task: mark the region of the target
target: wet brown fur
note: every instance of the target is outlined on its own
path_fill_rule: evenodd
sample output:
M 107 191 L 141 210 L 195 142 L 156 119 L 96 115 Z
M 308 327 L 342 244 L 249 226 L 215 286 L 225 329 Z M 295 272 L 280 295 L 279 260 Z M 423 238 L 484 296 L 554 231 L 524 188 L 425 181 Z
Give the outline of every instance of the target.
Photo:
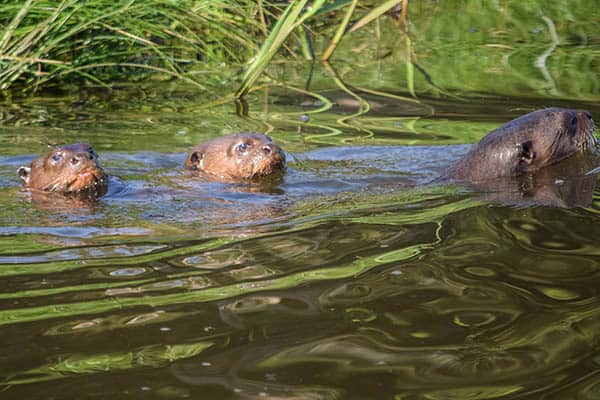
M 29 167 L 22 166 L 18 169 L 18 173 L 22 180 L 25 187 L 30 189 L 67 194 L 85 192 L 100 196 L 106 193 L 108 180 L 103 170 L 98 163 L 96 153 L 89 144 L 81 143 L 77 143 L 56 148 L 49 153 L 34 160 Z
M 192 148 L 188 154 L 184 165 L 186 169 L 200 172 L 212 179 L 226 182 L 240 180 L 246 180 L 268 175 L 285 169 L 285 155 L 280 146 L 272 142 L 271 138 L 265 135 L 252 133 L 240 133 L 215 138 Z
M 489 133 L 462 158 L 454 164 L 443 178 L 474 182 L 503 177 L 518 176 L 528 172 L 533 172 L 540 169 L 558 162 L 590 148 L 595 148 L 597 142 L 593 133 L 594 129 L 594 123 L 589 112 L 582 110 L 575 110 L 556 108 L 547 108 L 530 113 L 513 120 Z

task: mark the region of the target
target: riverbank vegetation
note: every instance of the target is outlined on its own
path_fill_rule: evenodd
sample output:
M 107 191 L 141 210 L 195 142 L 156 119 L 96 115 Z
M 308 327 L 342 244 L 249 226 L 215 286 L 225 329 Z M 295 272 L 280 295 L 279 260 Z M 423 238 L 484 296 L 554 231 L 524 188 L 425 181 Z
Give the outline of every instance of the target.
M 207 81 L 228 78 L 227 73 L 240 73 L 231 67 L 243 67 L 248 60 L 254 59 L 248 70 L 239 94 L 246 93 L 250 85 L 256 81 L 275 54 L 282 48 L 285 55 L 293 59 L 314 57 L 311 36 L 333 29 L 343 8 L 346 16 L 340 21 L 338 31 L 343 33 L 357 5 L 357 0 L 343 0 L 334 2 L 298 0 L 292 2 L 236 0 L 184 1 L 162 1 L 158 0 L 117 2 L 105 0 L 86 1 L 66 0 L 59 2 L 35 0 L 0 2 L 0 88 L 29 90 L 58 83 L 87 81 L 100 85 L 112 85 L 116 82 L 145 80 L 150 76 L 164 79 L 177 78 L 188 82 L 202 89 Z M 401 3 L 401 0 L 388 1 L 364 14 L 366 23 Z
M 259 12 L 253 1 L 212 1 L 202 2 L 186 1 L 176 2 L 155 0 L 119 2 L 100 0 L 81 2 L 75 0 L 51 1 L 28 0 L 7 2 L 0 6 L 3 30 L 0 40 L 0 85 L 4 90 L 15 86 L 27 90 L 58 83 L 86 81 L 102 85 L 111 85 L 116 82 L 146 80 L 149 76 L 182 79 L 201 87 L 202 75 L 216 72 L 218 63 L 241 65 L 259 49 L 251 38 L 262 35 L 263 29 L 258 19 L 249 17 Z
M 308 78 L 296 76 L 306 71 L 306 60 L 328 59 L 333 55 L 337 64 L 353 65 L 339 78 L 350 79 L 364 87 L 381 78 L 406 94 L 477 92 L 517 94 L 534 87 L 535 95 L 596 99 L 600 83 L 597 76 L 600 37 L 597 30 L 598 12 L 592 0 L 548 3 L 542 0 L 523 2 L 450 2 L 386 0 L 314 0 L 273 1 L 269 0 L 137 1 L 18 0 L 0 2 L 0 88 L 6 93 L 29 93 L 50 88 L 88 85 L 114 87 L 175 80 L 192 85 L 200 91 L 211 91 L 225 86 L 240 98 L 262 79 L 284 77 L 287 83 Z

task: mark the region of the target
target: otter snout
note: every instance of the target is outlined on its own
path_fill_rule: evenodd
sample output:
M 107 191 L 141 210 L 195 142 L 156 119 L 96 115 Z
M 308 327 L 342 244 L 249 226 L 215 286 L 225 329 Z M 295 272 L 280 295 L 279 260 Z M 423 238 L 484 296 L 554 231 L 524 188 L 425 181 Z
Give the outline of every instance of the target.
M 270 142 L 269 144 L 263 145 L 262 150 L 265 155 L 268 155 L 272 153 L 273 151 L 273 146 Z
M 268 143 L 263 145 L 262 145 L 261 149 L 264 156 L 269 157 L 273 159 L 275 163 L 279 162 L 281 158 L 285 159 L 284 153 L 280 146 L 274 143 Z
M 594 126 L 594 122 L 591 113 L 587 111 L 583 110 L 577 112 L 577 117 L 584 127 L 588 129 Z
M 85 153 L 78 153 L 73 156 L 70 161 L 73 166 L 77 166 L 81 161 L 86 159 L 87 157 Z
M 595 128 L 594 120 L 593 119 L 591 113 L 585 110 L 581 110 L 576 113 L 580 125 L 578 131 L 584 136 L 593 136 L 593 132 Z
M 70 161 L 71 165 L 76 166 L 82 163 L 83 162 L 84 163 L 90 161 L 94 161 L 97 157 L 94 150 L 90 147 L 86 151 L 82 151 L 75 153 L 72 157 Z

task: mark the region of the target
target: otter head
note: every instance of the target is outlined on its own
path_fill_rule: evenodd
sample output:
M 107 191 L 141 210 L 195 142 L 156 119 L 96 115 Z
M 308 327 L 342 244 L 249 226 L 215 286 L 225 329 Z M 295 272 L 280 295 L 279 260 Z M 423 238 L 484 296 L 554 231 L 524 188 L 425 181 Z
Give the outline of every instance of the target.
M 586 111 L 555 108 L 550 108 L 531 113 L 510 123 L 517 126 L 516 122 L 522 121 L 523 128 L 515 130 L 516 155 L 517 159 L 515 171 L 517 175 L 530 171 L 534 171 L 563 160 L 587 149 L 595 149 L 597 142 L 593 132 L 595 127 L 590 113 Z
M 105 194 L 107 187 L 107 177 L 97 161 L 97 156 L 90 144 L 77 143 L 56 148 L 47 155 L 36 159 L 27 167 L 23 166 L 18 169 L 18 174 L 27 188 L 66 194 L 88 192 L 99 196 Z
M 271 174 L 285 169 L 285 156 L 283 150 L 266 135 L 249 133 L 242 133 L 219 137 L 194 147 L 189 153 L 185 162 L 185 168 L 205 173 L 214 178 L 227 181 L 231 180 L 250 179 Z
M 527 114 L 511 121 L 489 133 L 463 157 L 454 164 L 443 177 L 467 181 L 479 181 L 502 177 L 516 176 L 536 171 L 588 149 L 595 149 L 596 139 L 593 133 L 594 129 L 594 123 L 589 112 L 581 110 L 575 110 L 556 108 L 548 108 Z

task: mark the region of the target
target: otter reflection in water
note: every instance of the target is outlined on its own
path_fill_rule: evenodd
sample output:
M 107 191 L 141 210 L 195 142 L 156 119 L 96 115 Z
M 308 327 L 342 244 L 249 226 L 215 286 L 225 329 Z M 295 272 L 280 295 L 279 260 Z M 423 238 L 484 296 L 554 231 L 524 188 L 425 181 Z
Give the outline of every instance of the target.
M 458 181 L 475 190 L 484 193 L 484 199 L 498 202 L 517 204 L 529 203 L 569 207 L 590 205 L 597 178 L 586 173 L 598 165 L 599 159 L 596 139 L 593 132 L 595 127 L 590 113 L 586 111 L 555 108 L 548 108 L 530 113 L 511 121 L 488 134 L 465 155 L 450 167 L 447 173 L 438 180 L 447 180 Z
M 570 208 L 575 207 L 586 207 L 592 204 L 596 183 L 596 175 L 586 173 L 600 164 L 600 158 L 598 154 L 590 153 L 576 155 L 566 160 L 535 172 L 527 173 L 514 177 L 502 177 L 486 181 L 474 182 L 467 184 L 468 187 L 482 194 L 484 200 L 492 202 L 518 206 L 541 205 Z

